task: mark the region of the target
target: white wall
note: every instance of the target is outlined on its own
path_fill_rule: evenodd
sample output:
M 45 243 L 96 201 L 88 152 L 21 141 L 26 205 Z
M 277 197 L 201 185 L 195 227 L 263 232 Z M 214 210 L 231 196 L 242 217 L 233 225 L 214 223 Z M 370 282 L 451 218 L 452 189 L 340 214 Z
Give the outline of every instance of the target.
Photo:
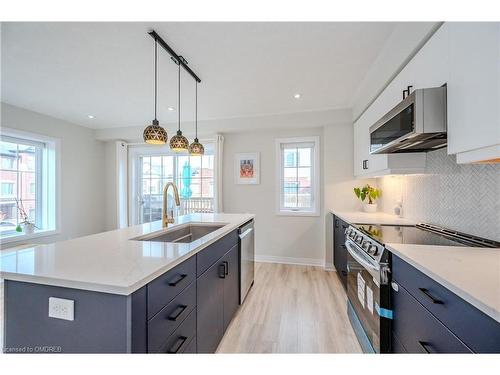
M 276 172 L 275 139 L 284 137 L 305 136 L 322 136 L 322 128 L 311 128 L 307 129 L 280 129 L 239 133 L 224 134 L 225 139 L 224 146 L 223 187 L 224 211 L 230 213 L 256 213 L 256 256 L 260 258 L 273 259 L 299 263 L 322 264 L 324 259 L 323 230 L 323 213 L 316 217 L 280 216 L 276 215 Z M 234 179 L 234 154 L 246 152 L 260 152 L 260 185 L 236 185 Z
M 61 140 L 61 206 L 62 222 L 59 234 L 29 241 L 32 243 L 49 243 L 104 231 L 104 226 L 106 213 L 103 207 L 105 198 L 104 189 L 104 144 L 94 138 L 93 130 L 58 119 L 10 105 L 2 103 L 1 125 L 7 127 L 57 138 Z M 16 243 L 10 243 L 10 247 Z
M 329 208 L 335 208 L 348 211 L 358 209 L 359 204 L 352 191 L 353 187 L 366 182 L 353 179 L 353 134 L 352 123 L 343 122 L 320 127 L 295 129 L 279 129 L 225 134 L 223 178 L 224 198 L 224 212 L 248 212 L 256 214 L 256 252 L 258 259 L 284 261 L 325 265 L 330 268 L 333 261 L 331 234 L 332 223 Z M 321 215 L 317 217 L 276 216 L 276 171 L 275 138 L 320 135 L 321 143 Z M 257 185 L 237 185 L 234 181 L 234 153 L 260 152 L 261 183 Z
M 324 216 L 325 252 L 325 264 L 327 268 L 333 268 L 333 217 L 329 212 L 330 208 L 342 211 L 352 211 L 361 209 L 361 204 L 356 198 L 353 192 L 353 188 L 368 183 L 374 185 L 375 179 L 355 180 L 353 174 L 353 124 L 348 122 L 324 126 L 323 132 L 324 196 L 324 205 L 325 209 Z

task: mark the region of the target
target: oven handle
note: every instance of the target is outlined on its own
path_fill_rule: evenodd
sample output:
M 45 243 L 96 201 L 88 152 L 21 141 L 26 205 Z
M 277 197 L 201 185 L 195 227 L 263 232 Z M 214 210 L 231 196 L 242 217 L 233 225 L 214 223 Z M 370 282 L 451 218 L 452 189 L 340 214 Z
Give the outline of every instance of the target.
M 365 268 L 373 271 L 378 272 L 380 271 L 379 267 L 377 267 L 366 261 L 358 252 L 353 246 L 352 242 L 348 240 L 346 240 L 345 244 L 348 251 L 355 260 L 359 263 Z

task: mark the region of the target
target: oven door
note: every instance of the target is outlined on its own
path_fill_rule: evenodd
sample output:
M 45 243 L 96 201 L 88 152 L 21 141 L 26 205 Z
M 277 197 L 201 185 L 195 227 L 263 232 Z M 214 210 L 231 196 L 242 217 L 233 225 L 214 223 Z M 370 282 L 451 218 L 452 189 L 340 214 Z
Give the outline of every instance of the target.
M 381 352 L 380 338 L 381 326 L 380 327 L 381 320 L 378 312 L 380 304 L 380 270 L 378 266 L 370 262 L 367 255 L 362 251 L 351 241 L 347 239 L 346 246 L 348 251 L 347 268 L 348 272 L 347 281 L 347 293 L 349 301 L 350 316 L 352 324 L 359 341 L 365 352 Z

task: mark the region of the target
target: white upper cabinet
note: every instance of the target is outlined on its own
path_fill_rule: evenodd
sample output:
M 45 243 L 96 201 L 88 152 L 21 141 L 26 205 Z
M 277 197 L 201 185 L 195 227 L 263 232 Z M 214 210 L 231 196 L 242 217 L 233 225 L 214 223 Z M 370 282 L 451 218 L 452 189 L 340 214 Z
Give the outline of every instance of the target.
M 457 163 L 463 163 L 492 160 L 500 161 L 500 23 L 444 23 L 367 109 L 354 124 L 354 175 L 360 177 L 379 176 L 389 174 L 401 174 L 422 173 L 425 169 L 425 153 L 369 155 L 369 127 L 377 121 L 403 99 L 402 93 L 409 85 L 413 89 L 437 87 L 447 84 L 447 114 L 448 154 L 457 154 Z
M 450 74 L 447 93 L 448 105 L 448 154 L 457 154 L 457 163 L 465 163 L 500 159 L 500 23 L 448 23 L 449 35 L 449 48 Z
M 403 99 L 403 91 L 409 86 L 413 86 L 412 90 L 421 88 L 438 87 L 446 84 L 448 79 L 447 50 L 448 37 L 446 28 L 441 27 L 405 67 L 393 80 L 354 124 L 354 176 L 362 177 L 380 176 L 390 174 L 408 174 L 423 173 L 425 169 L 426 153 L 388 154 L 370 155 L 369 150 L 370 143 L 369 136 L 369 128 Z

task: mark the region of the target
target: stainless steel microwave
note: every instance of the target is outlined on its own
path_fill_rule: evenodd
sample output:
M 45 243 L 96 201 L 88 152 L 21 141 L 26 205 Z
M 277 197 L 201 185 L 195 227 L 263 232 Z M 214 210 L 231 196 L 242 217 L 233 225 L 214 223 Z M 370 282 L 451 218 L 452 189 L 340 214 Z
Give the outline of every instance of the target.
M 373 125 L 369 128 L 370 136 L 370 154 L 378 154 L 420 152 L 425 152 L 445 147 L 447 143 L 446 94 L 446 86 L 432 88 L 416 89 Z

